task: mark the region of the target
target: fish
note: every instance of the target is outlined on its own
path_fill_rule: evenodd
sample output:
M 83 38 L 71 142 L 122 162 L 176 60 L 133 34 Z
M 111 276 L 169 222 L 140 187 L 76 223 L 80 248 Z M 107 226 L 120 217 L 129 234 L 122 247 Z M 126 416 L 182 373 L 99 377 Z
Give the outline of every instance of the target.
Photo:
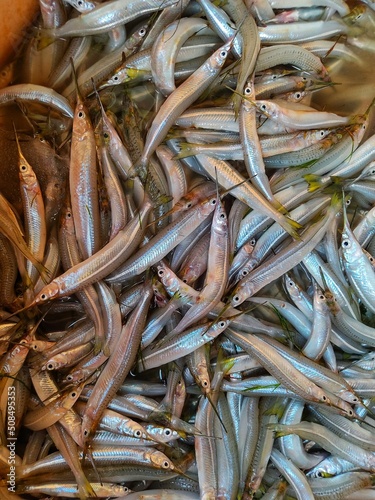
M 105 2 L 69 0 L 60 18 L 62 2 L 41 2 L 42 27 L 28 32 L 29 43 L 18 49 L 23 68 L 11 61 L 0 87 L 1 130 L 14 149 L 13 157 L 0 147 L 4 174 L 0 184 L 0 411 L 2 496 L 71 498 L 236 499 L 296 497 L 302 500 L 345 498 L 364 492 L 373 494 L 375 471 L 373 430 L 375 426 L 374 185 L 373 47 L 375 43 L 373 4 L 368 1 L 355 4 L 340 0 L 231 0 L 213 5 L 205 0 L 112 0 Z M 31 62 L 45 59 L 47 75 Z

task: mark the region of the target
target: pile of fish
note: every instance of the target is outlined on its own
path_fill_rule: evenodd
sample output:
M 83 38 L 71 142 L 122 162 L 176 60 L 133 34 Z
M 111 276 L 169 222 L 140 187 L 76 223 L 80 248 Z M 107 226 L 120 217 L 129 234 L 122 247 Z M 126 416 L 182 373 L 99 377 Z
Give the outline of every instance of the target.
M 110 0 L 102 3 L 82 0 L 40 0 L 40 16 L 16 59 L 1 74 L 0 111 L 5 123 L 2 127 L 2 175 L 0 197 L 0 303 L 1 498 L 27 498 L 232 499 L 368 499 L 375 497 L 375 135 L 371 129 L 375 94 L 358 93 L 360 111 L 353 113 L 335 109 L 329 97 L 319 105 L 319 95 L 334 96 L 342 83 L 333 76 L 348 67 L 364 72 L 363 54 L 375 58 L 375 3 L 371 1 L 313 0 Z

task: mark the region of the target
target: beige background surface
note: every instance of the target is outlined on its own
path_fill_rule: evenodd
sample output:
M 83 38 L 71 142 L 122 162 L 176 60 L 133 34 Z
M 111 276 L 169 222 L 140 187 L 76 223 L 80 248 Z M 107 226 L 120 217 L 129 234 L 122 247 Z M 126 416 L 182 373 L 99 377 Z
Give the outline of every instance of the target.
M 0 69 L 7 63 L 11 61 L 15 51 L 16 51 L 22 38 L 23 32 L 35 17 L 38 11 L 38 0 L 0 0 L 0 31 L 1 35 L 0 40 Z

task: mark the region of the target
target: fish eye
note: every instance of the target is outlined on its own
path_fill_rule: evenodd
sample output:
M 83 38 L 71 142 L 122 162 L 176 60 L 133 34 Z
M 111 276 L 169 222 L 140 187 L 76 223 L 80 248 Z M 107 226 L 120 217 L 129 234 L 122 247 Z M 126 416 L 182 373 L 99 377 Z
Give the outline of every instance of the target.
M 342 246 L 346 248 L 350 247 L 350 241 L 347 239 L 345 239 L 344 241 L 343 239 Z
M 172 433 L 170 429 L 166 428 L 164 431 L 165 436 L 171 436 Z
M 186 205 L 187 208 L 191 208 L 192 207 L 192 203 L 190 202 L 189 201 Z
M 224 321 L 220 321 L 218 324 L 220 328 L 224 328 L 224 327 L 226 323 Z
M 295 98 L 300 99 L 302 96 L 302 94 L 298 92 L 295 93 Z
M 77 394 L 76 392 L 72 392 L 70 396 L 73 398 L 75 398 Z
M 225 58 L 227 55 L 227 51 L 224 50 L 220 52 L 220 56 L 223 58 Z
M 240 300 L 239 296 L 237 295 L 235 295 L 232 300 L 235 302 L 239 302 Z
M 214 205 L 216 204 L 216 199 L 212 199 L 214 200 L 211 200 L 211 204 Z
M 327 398 L 324 394 L 321 399 L 324 403 L 325 402 L 327 401 Z
M 204 387 L 208 387 L 208 383 L 207 380 L 205 380 L 202 382 L 202 386 Z
M 245 94 L 247 95 L 251 94 L 251 89 L 250 87 L 246 87 L 244 91 Z
M 254 238 L 250 240 L 250 244 L 251 246 L 255 246 L 256 242 L 255 238 Z
M 25 165 L 21 165 L 20 168 L 21 171 L 25 172 L 27 170 L 27 166 Z
M 320 132 L 321 137 L 322 137 L 326 134 L 325 133 L 322 129 Z
M 162 465 L 163 468 L 169 468 L 170 465 L 168 461 L 164 461 Z
M 78 114 L 78 116 L 79 118 L 83 118 L 85 115 L 81 110 Z
M 226 217 L 224 213 L 221 213 L 219 217 L 221 218 L 219 219 L 224 219 L 222 220 L 226 219 Z
M 73 381 L 73 376 L 71 375 L 67 375 L 66 378 L 67 381 Z
M 140 438 L 142 434 L 141 430 L 136 430 L 134 433 L 134 435 L 136 438 Z
M 319 298 L 321 300 L 325 300 L 325 296 L 324 295 L 320 295 Z
M 243 277 L 248 275 L 249 274 L 249 270 L 245 268 L 245 270 L 244 268 L 241 272 L 241 274 Z
M 47 300 L 47 296 L 44 292 L 42 295 L 41 293 L 40 299 L 44 301 L 45 300 Z
M 47 370 L 53 370 L 54 368 L 54 364 L 52 363 L 48 363 L 47 366 Z
M 159 277 L 163 277 L 165 273 L 164 274 L 164 270 L 160 269 L 159 271 L 158 269 L 158 275 Z
M 262 104 L 260 107 L 262 111 L 266 111 L 267 109 L 267 108 L 266 104 Z
M 319 473 L 318 471 L 316 475 L 318 476 L 316 477 L 323 478 L 324 477 L 323 473 L 319 471 Z
M 86 429 L 84 429 L 83 434 L 86 438 L 89 434 L 89 431 Z
M 145 28 L 141 28 L 139 31 L 139 35 L 142 36 L 144 36 L 146 32 Z

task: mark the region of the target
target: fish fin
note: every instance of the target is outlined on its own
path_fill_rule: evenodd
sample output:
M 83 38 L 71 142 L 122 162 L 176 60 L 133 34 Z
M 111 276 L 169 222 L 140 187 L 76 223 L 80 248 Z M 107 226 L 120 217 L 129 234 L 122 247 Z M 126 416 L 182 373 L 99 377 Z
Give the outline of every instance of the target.
M 331 206 L 341 206 L 343 203 L 345 208 L 346 205 L 346 201 L 350 199 L 350 197 L 346 196 L 343 199 L 343 192 L 341 191 L 337 191 L 333 193 L 331 200 Z
M 303 175 L 304 180 L 308 183 L 308 190 L 309 192 L 313 192 L 321 188 L 323 184 L 322 181 L 322 177 L 314 174 L 305 174 L 307 175 Z
M 235 117 L 236 122 L 237 121 L 239 113 L 239 111 L 241 103 L 241 98 L 239 94 L 234 92 L 231 98 L 233 108 Z
M 296 240 L 300 240 L 300 236 L 297 231 L 297 229 L 301 229 L 303 226 L 297 222 L 287 216 L 285 216 L 283 220 L 277 222 Z
M 341 186 L 343 185 L 346 180 L 346 179 L 343 178 L 339 176 L 331 176 L 330 178 L 334 184 Z
M 217 360 L 217 369 L 224 372 L 224 376 L 226 376 L 229 371 L 233 366 L 235 362 L 236 361 L 232 358 L 227 358 L 223 349 L 221 348 L 220 348 L 218 353 Z
M 160 206 L 165 205 L 173 201 L 173 197 L 171 195 L 163 194 L 159 194 L 156 199 L 153 203 L 154 204 L 154 208 L 156 208 Z M 166 216 L 168 214 L 165 214 L 158 219 L 159 220 L 160 220 Z M 155 220 L 152 222 L 156 222 Z
M 277 211 L 283 214 L 284 215 L 288 214 L 288 210 L 275 198 L 273 196 L 273 201 L 272 199 L 271 203 Z M 301 225 L 300 227 L 302 227 Z
M 77 479 L 77 483 L 79 496 L 81 500 L 85 500 L 88 498 L 97 496 L 90 483 L 83 472 L 81 473 Z M 100 483 L 102 482 L 95 464 L 91 451 L 88 451 L 88 455 L 91 464 L 94 470 L 98 477 Z
M 37 49 L 38 51 L 42 50 L 50 45 L 55 42 L 56 38 L 51 35 L 49 29 L 40 29 L 38 34 L 37 37 Z
M 271 407 L 267 409 L 264 413 L 264 415 L 276 415 L 279 419 L 282 417 L 285 408 L 280 398 L 276 398 L 276 400 L 272 405 Z M 278 384 L 274 384 L 274 389 L 278 388 L 281 384 L 279 382 Z
M 190 143 L 181 142 L 180 141 L 178 145 L 179 149 L 179 152 L 175 155 L 174 155 L 173 159 L 182 159 L 187 157 L 192 156 L 195 154 L 193 151 Z
M 51 271 L 47 268 L 41 263 L 35 259 L 34 261 L 31 261 L 33 265 L 37 270 L 42 280 L 45 285 L 50 283 L 51 281 Z
M 149 72 L 146 70 L 138 69 L 136 68 L 128 67 L 126 68 L 127 72 L 127 78 L 126 82 L 136 79 L 137 77 L 143 75 L 141 74 L 146 74 Z
M 160 413 L 164 415 L 169 416 L 168 418 L 170 419 L 170 417 L 172 414 L 172 407 L 170 404 L 166 404 L 163 402 L 161 402 L 158 407 L 154 410 L 152 411 Z
M 280 431 L 276 431 L 275 434 L 275 438 L 283 437 L 284 436 L 288 435 L 287 433 Z
M 83 480 L 78 483 L 77 482 L 79 498 L 82 500 L 87 500 L 87 498 L 96 498 L 97 496 L 91 485 L 91 484 L 86 477 Z
M 103 354 L 107 357 L 110 357 L 111 352 L 110 351 L 109 347 L 106 343 L 103 347 L 102 345 L 102 350 Z
M 103 346 L 102 345 L 102 340 L 96 333 L 95 338 L 94 347 L 94 351 L 93 352 L 95 357 L 101 351 Z

